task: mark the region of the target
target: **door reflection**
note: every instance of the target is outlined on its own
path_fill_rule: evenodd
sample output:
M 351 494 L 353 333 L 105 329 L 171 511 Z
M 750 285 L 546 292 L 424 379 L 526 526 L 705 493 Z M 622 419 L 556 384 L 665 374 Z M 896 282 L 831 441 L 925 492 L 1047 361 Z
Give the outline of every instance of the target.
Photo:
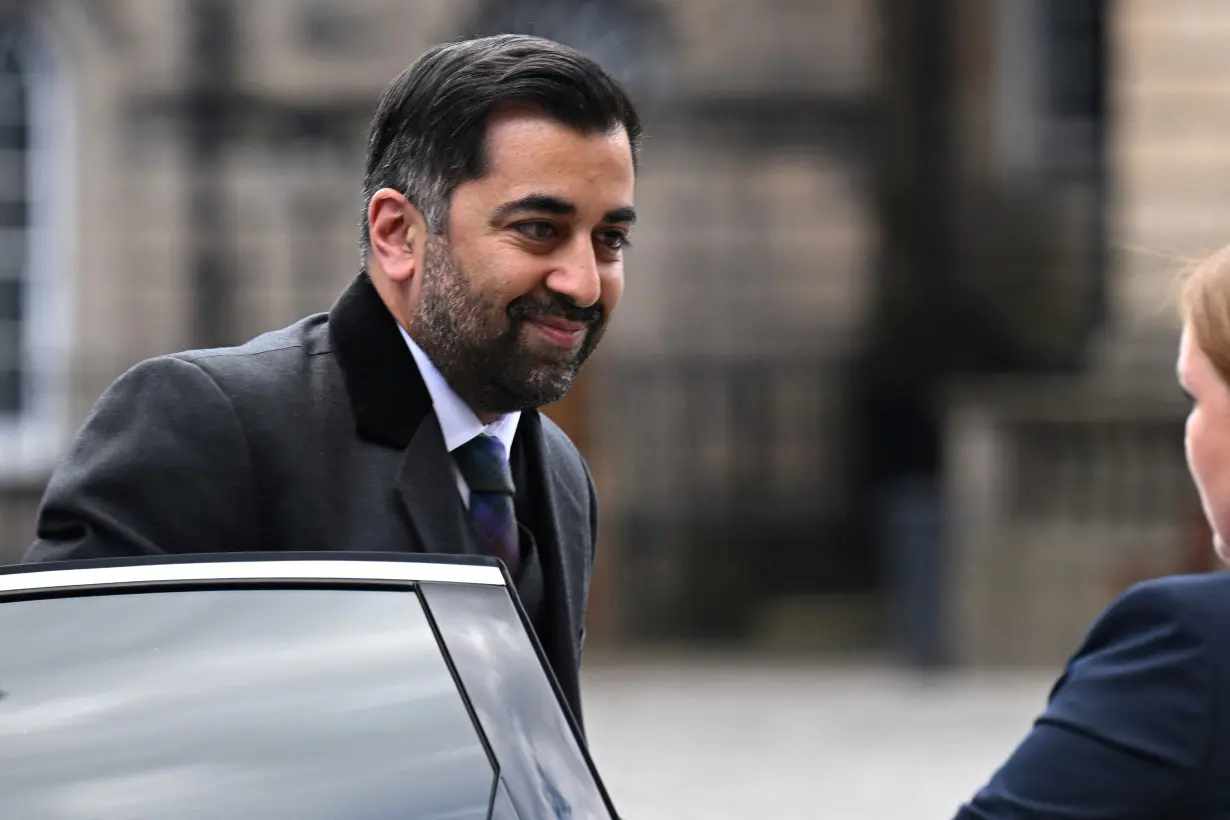
M 0 703 L 0 818 L 32 817 L 67 820 L 248 817 L 322 820 L 338 818 L 486 818 L 494 772 L 429 626 L 418 595 L 412 591 L 297 589 L 231 589 L 119 594 L 11 602 L 0 605 L 0 689 L 9 694 Z

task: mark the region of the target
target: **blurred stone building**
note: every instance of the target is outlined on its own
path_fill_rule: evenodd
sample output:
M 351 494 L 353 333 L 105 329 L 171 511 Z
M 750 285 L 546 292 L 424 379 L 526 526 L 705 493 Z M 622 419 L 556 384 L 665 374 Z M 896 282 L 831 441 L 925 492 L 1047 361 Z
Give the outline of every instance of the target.
M 1230 92 L 1230 57 L 1218 44 L 1230 23 L 1230 8 L 1205 3 L 1126 0 L 1104 6 L 1104 164 L 1107 180 L 1101 209 L 1105 227 L 1104 322 L 1087 347 L 1081 373 L 1060 378 L 1018 378 L 967 383 L 953 390 L 947 412 L 948 478 L 954 600 L 946 622 L 952 653 L 958 660 L 1007 663 L 1056 661 L 1072 650 L 1098 611 L 1126 585 L 1158 575 L 1219 569 L 1183 460 L 1182 435 L 1187 406 L 1175 385 L 1174 366 L 1178 337 L 1175 297 L 1177 278 L 1187 266 L 1230 240 L 1226 217 L 1230 193 L 1220 127 Z
M 588 49 L 627 81 L 645 105 L 648 133 L 625 301 L 603 348 L 571 397 L 552 410 L 591 458 L 602 492 L 604 528 L 591 631 L 596 640 L 733 640 L 828 649 L 910 644 L 915 654 L 974 662 L 1051 660 L 1075 639 L 1093 610 L 1129 578 L 1171 570 L 1189 504 L 1177 436 L 1183 415 L 1153 354 L 1169 358 L 1175 323 L 1160 306 L 1173 253 L 1195 253 L 1219 241 L 1218 120 L 1230 64 L 1214 43 L 1229 15 L 1197 2 L 1058 0 L 812 0 L 588 0 L 49 0 L 1 3 L 0 120 L 0 330 L 0 554 L 13 560 L 30 540 L 36 502 L 54 460 L 105 384 L 138 359 L 177 349 L 231 343 L 327 307 L 355 271 L 363 130 L 381 87 L 431 43 L 467 34 L 530 30 Z

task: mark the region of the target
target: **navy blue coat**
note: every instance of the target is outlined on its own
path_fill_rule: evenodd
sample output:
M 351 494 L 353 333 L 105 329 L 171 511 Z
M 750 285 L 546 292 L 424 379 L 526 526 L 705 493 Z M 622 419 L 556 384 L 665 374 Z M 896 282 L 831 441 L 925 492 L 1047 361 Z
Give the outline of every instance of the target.
M 1013 754 L 957 816 L 957 820 L 1104 820 L 1160 818 L 1230 818 L 1230 605 L 1230 574 L 1220 573 L 1169 577 L 1136 584 L 1102 613 L 1052 689 L 1047 708 Z

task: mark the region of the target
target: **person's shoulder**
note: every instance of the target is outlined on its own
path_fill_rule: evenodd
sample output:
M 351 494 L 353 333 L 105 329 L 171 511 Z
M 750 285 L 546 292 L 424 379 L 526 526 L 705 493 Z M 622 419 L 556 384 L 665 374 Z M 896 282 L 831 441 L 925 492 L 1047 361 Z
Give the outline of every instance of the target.
M 155 375 L 187 369 L 197 373 L 197 380 L 211 384 L 232 399 L 238 396 L 266 396 L 299 387 L 315 367 L 332 360 L 332 351 L 327 330 L 327 316 L 313 315 L 302 319 L 289 326 L 266 332 L 235 346 L 190 349 L 151 358 L 137 364 L 133 369 Z
M 1124 818 L 1150 816 L 1196 816 L 1191 807 L 1206 800 L 1208 773 L 1218 771 L 1213 745 L 1230 730 L 1219 704 L 1230 689 L 1222 660 L 1229 631 L 1221 628 L 1230 597 L 1230 576 L 1212 572 L 1206 575 L 1172 575 L 1136 583 L 1118 594 L 1101 613 L 1051 689 L 1045 710 L 1010 757 L 957 815 L 958 820 L 1051 816 Z
M 101 407 L 130 403 L 162 407 L 176 407 L 185 402 L 218 399 L 235 408 L 249 401 L 262 405 L 294 401 L 296 397 L 309 394 L 302 389 L 305 382 L 312 381 L 322 367 L 328 369 L 336 366 L 327 332 L 327 316 L 309 316 L 289 326 L 262 334 L 235 346 L 184 350 L 145 358 L 130 366 L 113 381 L 100 399 Z
M 1138 634 L 1143 630 L 1162 628 L 1194 637 L 1202 643 L 1230 646 L 1230 572 L 1216 572 L 1164 576 L 1136 583 L 1118 595 L 1100 616 L 1092 631 L 1093 635 L 1100 633 Z
M 1216 571 L 1204 573 L 1169 575 L 1138 582 L 1120 594 L 1118 601 L 1182 609 L 1204 609 L 1211 606 L 1220 610 L 1230 611 L 1230 572 Z
M 332 354 L 332 349 L 327 331 L 327 316 L 313 315 L 302 319 L 288 326 L 263 333 L 241 344 L 231 346 L 185 350 L 167 357 L 192 363 L 205 370 L 229 372 L 283 366 L 291 360 Z

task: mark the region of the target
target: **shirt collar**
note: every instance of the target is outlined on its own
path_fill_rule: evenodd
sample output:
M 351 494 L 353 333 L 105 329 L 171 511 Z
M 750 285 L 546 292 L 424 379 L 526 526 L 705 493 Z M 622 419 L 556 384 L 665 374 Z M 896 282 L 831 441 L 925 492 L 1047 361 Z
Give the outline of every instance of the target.
M 398 327 L 415 361 L 429 393 L 442 431 L 446 448 L 450 453 L 480 434 L 486 433 L 499 439 L 504 446 L 506 454 L 510 454 L 521 413 L 517 411 L 503 416 L 485 426 L 465 401 L 458 396 L 418 344 L 413 340 L 405 329 L 398 322 Z

